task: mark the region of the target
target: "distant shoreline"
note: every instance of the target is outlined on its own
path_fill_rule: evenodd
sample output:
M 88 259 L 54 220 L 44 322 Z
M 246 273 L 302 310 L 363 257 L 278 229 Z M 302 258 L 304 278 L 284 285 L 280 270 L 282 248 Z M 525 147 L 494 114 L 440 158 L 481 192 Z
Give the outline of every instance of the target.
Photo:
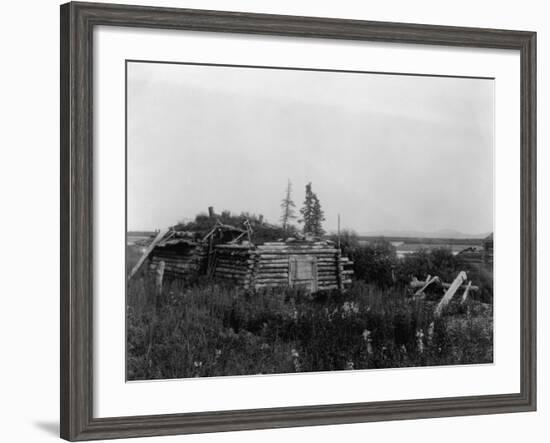
M 384 240 L 391 242 L 401 242 L 409 244 L 436 244 L 459 245 L 463 245 L 482 246 L 484 238 L 446 238 L 424 237 L 390 236 L 368 236 L 358 235 L 358 241 L 368 242 Z

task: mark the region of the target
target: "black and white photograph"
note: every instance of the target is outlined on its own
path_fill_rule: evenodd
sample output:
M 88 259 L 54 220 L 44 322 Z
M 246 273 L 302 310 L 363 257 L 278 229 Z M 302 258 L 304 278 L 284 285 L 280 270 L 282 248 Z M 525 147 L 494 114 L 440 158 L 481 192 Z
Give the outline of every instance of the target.
M 550 86 L 550 10 L 543 1 L 508 2 L 465 0 L 455 5 L 429 0 L 378 2 L 206 0 L 95 0 L 77 1 L 33 0 L 3 4 L 2 137 L 2 289 L 1 442 L 38 443 L 69 441 L 179 443 L 351 443 L 369 441 L 415 443 L 539 442 L 548 434 L 550 387 L 537 374 L 550 372 L 550 325 L 549 280 L 544 273 L 550 262 L 550 200 L 543 195 L 550 186 L 550 154 L 550 134 Z
M 127 381 L 146 380 L 453 365 L 492 364 L 493 358 L 494 79 L 256 66 L 215 65 L 130 60 L 126 61 L 126 243 L 127 291 L 126 295 Z

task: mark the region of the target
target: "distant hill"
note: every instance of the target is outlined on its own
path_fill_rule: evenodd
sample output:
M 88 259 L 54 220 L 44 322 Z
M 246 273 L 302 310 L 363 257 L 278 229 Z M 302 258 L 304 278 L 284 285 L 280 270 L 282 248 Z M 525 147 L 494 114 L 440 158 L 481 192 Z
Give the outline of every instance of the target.
M 369 237 L 380 237 L 403 238 L 427 238 L 438 239 L 442 238 L 447 239 L 482 239 L 488 236 L 490 232 L 474 234 L 469 234 L 450 229 L 443 229 L 441 230 L 433 231 L 431 232 L 407 230 L 385 230 L 366 232 L 360 234 L 360 236 Z

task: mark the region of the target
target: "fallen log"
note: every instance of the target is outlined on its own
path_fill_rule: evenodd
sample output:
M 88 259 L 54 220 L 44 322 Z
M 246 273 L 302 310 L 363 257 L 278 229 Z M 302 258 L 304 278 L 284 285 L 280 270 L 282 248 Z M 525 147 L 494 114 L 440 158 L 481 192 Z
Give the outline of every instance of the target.
M 415 289 L 424 287 L 427 282 L 428 281 L 414 280 L 409 283 L 409 287 L 413 289 Z M 453 284 L 449 283 L 442 282 L 439 280 L 440 285 L 444 288 L 449 288 Z M 471 285 L 469 289 L 471 291 L 477 291 L 479 290 L 479 286 L 473 285 Z M 466 289 L 467 285 L 462 285 L 461 284 L 460 289 Z M 432 279 L 433 279 L 437 277 L 433 277 Z

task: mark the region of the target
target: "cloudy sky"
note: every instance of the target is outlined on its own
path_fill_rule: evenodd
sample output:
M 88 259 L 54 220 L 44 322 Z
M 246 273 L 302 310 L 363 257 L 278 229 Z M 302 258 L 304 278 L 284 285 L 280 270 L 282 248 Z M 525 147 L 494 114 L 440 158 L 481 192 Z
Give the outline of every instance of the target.
M 303 203 L 305 184 L 311 181 L 326 214 L 325 230 L 336 230 L 337 215 L 341 213 L 342 225 L 361 233 L 384 230 L 411 230 L 429 232 L 449 229 L 474 234 L 493 231 L 493 81 L 488 79 L 469 79 L 378 74 L 146 63 L 130 62 L 127 73 L 128 110 L 127 169 L 128 230 L 160 229 L 190 218 L 214 205 L 217 212 L 227 209 L 235 213 L 246 211 L 263 215 L 269 222 L 278 222 L 287 179 L 292 181 L 297 208 Z

